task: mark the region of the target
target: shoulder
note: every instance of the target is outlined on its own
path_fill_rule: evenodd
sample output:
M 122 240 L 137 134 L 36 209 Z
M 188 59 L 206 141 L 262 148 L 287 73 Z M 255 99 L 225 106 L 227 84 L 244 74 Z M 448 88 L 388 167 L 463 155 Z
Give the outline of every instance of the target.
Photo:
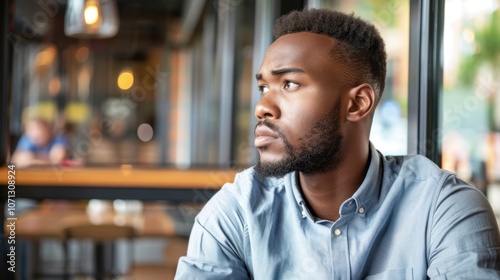
M 264 178 L 255 173 L 253 166 L 239 173 L 235 177 L 234 182 L 224 184 L 220 190 L 208 201 L 198 216 L 198 221 L 202 224 L 211 219 L 219 219 L 221 218 L 244 221 L 244 216 L 248 214 L 249 208 L 258 204 L 265 204 L 273 196 L 273 189 L 283 187 L 284 178 Z
M 448 176 L 452 173 L 443 170 L 433 162 L 429 159 L 424 156 L 420 155 L 409 155 L 405 156 L 385 156 L 385 170 L 390 173 L 392 177 L 396 177 L 401 176 L 409 179 L 420 180 L 427 180 L 431 178 L 439 178 L 443 176 Z
M 456 177 L 456 175 L 448 171 L 442 169 L 429 159 L 421 155 L 409 155 L 407 156 L 389 156 L 385 157 L 384 166 L 384 172 L 386 177 L 393 181 L 393 186 L 400 186 L 406 189 L 413 188 L 417 188 L 424 191 L 429 195 L 433 193 L 436 194 L 454 187 L 470 189 L 476 189 Z
M 284 187 L 284 178 L 271 178 L 263 177 L 256 173 L 253 167 L 251 167 L 237 174 L 235 178 L 234 183 L 227 184 L 223 187 L 221 191 L 225 191 L 233 194 L 238 200 L 242 204 L 252 203 L 266 198 L 273 193 L 276 188 L 280 188 Z
M 30 139 L 24 133 L 19 140 L 17 145 L 17 149 L 22 150 L 28 150 L 32 149 L 33 145 Z
M 385 157 L 384 171 L 386 179 L 390 180 L 390 187 L 391 191 L 402 192 L 406 195 L 415 198 L 425 198 L 433 206 L 428 210 L 435 211 L 448 205 L 463 205 L 463 209 L 479 206 L 487 209 L 489 205 L 486 198 L 479 190 L 460 179 L 454 174 L 448 171 L 442 169 L 426 157 L 419 155 L 413 156 Z
M 220 199 L 227 199 L 228 196 L 234 197 L 238 203 L 243 205 L 256 202 L 256 200 L 262 201 L 274 192 L 274 189 L 284 187 L 284 178 L 269 178 L 258 175 L 255 171 L 253 167 L 251 167 L 239 173 L 235 177 L 234 182 L 230 183 L 226 183 L 216 195 L 216 197 L 220 197 Z
M 394 180 L 393 187 L 404 189 L 407 194 L 412 194 L 412 197 L 416 199 L 419 197 L 424 198 L 430 202 L 432 206 L 429 210 L 434 213 L 435 221 L 450 221 L 445 219 L 437 219 L 437 217 L 445 215 L 467 216 L 476 213 L 482 212 L 491 214 L 491 208 L 487 199 L 479 190 L 459 178 L 454 174 L 448 171 L 442 169 L 426 157 L 419 155 L 413 156 L 386 157 L 386 168 Z

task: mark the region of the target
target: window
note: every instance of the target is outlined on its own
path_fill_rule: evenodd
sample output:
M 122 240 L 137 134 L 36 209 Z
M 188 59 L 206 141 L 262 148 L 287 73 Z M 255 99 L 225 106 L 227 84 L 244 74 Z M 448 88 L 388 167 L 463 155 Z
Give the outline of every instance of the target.
M 407 144 L 408 124 L 407 117 L 409 55 L 409 1 L 400 1 L 396 0 L 386 1 L 373 0 L 367 1 L 347 1 L 321 0 L 310 2 L 310 7 L 334 9 L 349 13 L 353 12 L 357 15 L 372 22 L 380 32 L 386 44 L 387 60 L 387 72 L 385 89 L 374 117 L 370 138 L 376 147 L 386 155 L 407 154 Z
M 483 192 L 488 195 L 493 206 L 499 211 L 500 193 L 498 184 L 500 177 L 500 51 L 500 2 L 493 0 L 478 1 L 462 0 L 451 0 L 445 2 L 443 85 L 443 101 L 442 112 L 443 117 L 442 156 L 443 168 L 455 172 L 462 178 L 470 182 Z
M 242 0 L 206 1 L 117 1 L 118 33 L 110 38 L 94 38 L 91 33 L 72 36 L 65 34 L 65 25 L 69 20 L 66 14 L 68 1 L 14 0 L 10 16 L 13 26 L 8 35 L 13 50 L 12 73 L 7 77 L 12 84 L 9 117 L 10 154 L 14 152 L 18 142 L 25 131 L 25 124 L 32 118 L 42 119 L 49 123 L 55 134 L 65 135 L 69 142 L 70 165 L 83 166 L 115 166 L 125 164 L 148 166 L 170 166 L 181 167 L 250 165 L 249 147 L 251 107 L 255 1 Z M 103 23 L 109 14 L 102 12 L 98 16 Z

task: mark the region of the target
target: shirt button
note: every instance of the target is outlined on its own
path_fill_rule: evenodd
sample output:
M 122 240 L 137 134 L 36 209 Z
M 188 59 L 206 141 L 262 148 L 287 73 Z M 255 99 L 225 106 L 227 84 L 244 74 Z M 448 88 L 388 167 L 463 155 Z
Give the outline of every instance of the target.
M 341 235 L 341 230 L 339 229 L 335 229 L 334 232 L 335 235 L 337 236 Z
M 362 207 L 360 207 L 358 211 L 360 214 L 363 214 L 365 211 L 366 210 Z

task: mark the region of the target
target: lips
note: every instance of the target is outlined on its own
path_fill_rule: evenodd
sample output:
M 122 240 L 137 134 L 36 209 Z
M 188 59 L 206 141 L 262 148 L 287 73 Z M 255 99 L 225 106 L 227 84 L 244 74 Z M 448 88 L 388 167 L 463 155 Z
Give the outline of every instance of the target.
M 264 125 L 258 125 L 255 130 L 255 139 L 254 143 L 256 147 L 262 147 L 270 144 L 274 141 L 278 139 L 279 139 L 279 134 L 274 131 L 270 128 Z

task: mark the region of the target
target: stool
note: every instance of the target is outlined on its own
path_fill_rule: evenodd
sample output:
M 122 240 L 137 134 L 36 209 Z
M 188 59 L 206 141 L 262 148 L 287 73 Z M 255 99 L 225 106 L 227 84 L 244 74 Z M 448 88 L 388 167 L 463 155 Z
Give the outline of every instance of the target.
M 65 241 L 64 243 L 66 248 L 66 256 L 64 265 L 65 275 L 70 275 L 69 271 L 69 263 L 70 249 L 67 242 L 72 239 L 87 240 L 91 240 L 94 244 L 94 279 L 98 280 L 103 279 L 108 276 L 111 277 L 118 276 L 111 271 L 106 272 L 104 262 L 104 246 L 106 242 L 112 242 L 118 239 L 124 239 L 131 240 L 137 235 L 134 227 L 130 225 L 102 224 L 77 224 L 68 226 L 63 229 L 63 233 Z M 133 255 L 132 246 L 128 245 L 130 251 L 129 255 Z

